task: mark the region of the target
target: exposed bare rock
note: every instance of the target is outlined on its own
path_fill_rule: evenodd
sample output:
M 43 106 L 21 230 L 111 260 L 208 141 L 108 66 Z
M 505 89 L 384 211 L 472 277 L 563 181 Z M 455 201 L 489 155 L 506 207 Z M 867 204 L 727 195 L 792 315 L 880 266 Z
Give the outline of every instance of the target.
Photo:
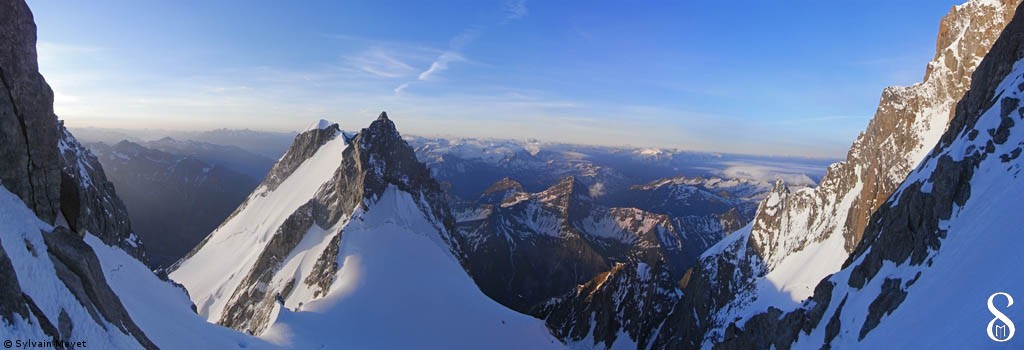
M 611 270 L 601 273 L 565 296 L 549 301 L 535 313 L 546 320 L 548 326 L 558 338 L 587 347 L 602 348 L 623 347 L 633 343 L 637 349 L 646 349 L 651 339 L 649 331 L 656 328 L 660 322 L 668 313 L 681 294 L 663 262 L 653 266 L 640 262 L 616 263 Z
M 58 144 L 63 165 L 61 172 L 61 212 L 69 224 L 71 229 L 83 236 L 87 231 L 100 238 L 106 244 L 119 247 L 145 262 L 146 258 L 141 239 L 134 232 L 126 207 L 115 191 L 114 186 L 107 178 L 102 166 L 96 156 L 77 141 L 64 126 L 59 125 L 61 136 Z
M 0 169 L 0 180 L 7 189 L 20 197 L 44 220 L 52 222 L 56 219 L 59 211 L 61 161 L 59 157 L 57 146 L 59 134 L 56 117 L 52 110 L 53 93 L 38 71 L 36 48 L 36 29 L 32 15 L 27 5 L 22 1 L 5 1 L 0 6 L 0 105 L 0 163 L 6 165 Z
M 92 249 L 75 234 L 63 227 L 58 227 L 52 232 L 43 234 L 47 247 L 47 251 L 57 271 L 58 276 L 77 299 L 90 313 L 98 324 L 103 324 L 107 322 L 119 328 L 122 332 L 135 338 L 140 344 L 148 349 L 156 349 L 156 347 L 133 321 L 116 295 L 107 284 L 99 261 Z
M 14 320 L 13 316 L 18 315 L 23 319 L 28 319 L 28 309 L 24 299 L 21 297 L 22 293 L 20 285 L 18 281 L 16 273 L 6 252 L 0 248 L 0 293 L 3 297 L 0 300 L 0 317 L 10 325 Z

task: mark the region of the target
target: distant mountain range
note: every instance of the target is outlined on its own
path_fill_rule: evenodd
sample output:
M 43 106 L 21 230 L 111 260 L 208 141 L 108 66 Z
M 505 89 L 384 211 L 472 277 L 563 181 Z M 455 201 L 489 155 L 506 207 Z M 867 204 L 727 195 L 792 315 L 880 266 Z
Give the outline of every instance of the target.
M 192 155 L 165 152 L 128 141 L 122 141 L 111 146 L 104 143 L 93 143 L 85 145 L 96 156 L 119 195 L 125 202 L 136 233 L 146 242 L 150 242 L 146 248 L 151 263 L 156 267 L 164 267 L 180 259 L 231 213 L 258 184 L 258 180 L 224 165 L 209 162 Z M 166 140 L 156 141 L 158 145 L 176 152 L 180 149 L 169 146 L 170 142 Z M 206 149 L 219 149 L 216 147 L 203 147 L 193 141 L 185 145 Z
M 527 191 L 536 192 L 551 186 L 567 176 L 572 176 L 596 190 L 600 201 L 613 201 L 632 186 L 681 175 L 755 180 L 769 182 L 780 179 L 797 186 L 813 186 L 824 174 L 825 167 L 834 160 L 809 158 L 756 156 L 643 148 L 593 146 L 509 140 L 428 138 L 409 136 L 407 140 L 415 147 L 418 158 L 430 167 L 433 175 L 451 187 L 450 192 L 460 198 L 473 199 L 494 183 L 508 176 L 521 183 Z
M 182 141 L 196 141 L 205 144 L 224 146 L 232 146 L 271 159 L 278 159 L 291 143 L 296 134 L 292 132 L 282 132 L 260 131 L 245 129 L 220 129 L 204 131 L 185 131 L 154 129 L 124 129 L 110 128 L 80 127 L 71 129 L 79 139 L 86 143 L 101 142 L 108 144 L 113 144 L 125 140 L 141 144 L 166 138 Z

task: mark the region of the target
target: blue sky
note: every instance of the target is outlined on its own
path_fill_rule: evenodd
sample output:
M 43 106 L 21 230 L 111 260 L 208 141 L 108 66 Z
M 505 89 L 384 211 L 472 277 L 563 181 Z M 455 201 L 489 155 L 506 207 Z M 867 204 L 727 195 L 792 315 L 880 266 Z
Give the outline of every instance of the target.
M 108 1 L 71 2 L 30 0 L 39 28 L 40 67 L 55 92 L 55 110 L 69 125 L 134 128 L 202 129 L 233 127 L 273 130 L 300 130 L 319 117 L 339 121 L 346 130 L 364 127 L 382 110 L 387 110 L 405 134 L 521 138 L 594 144 L 668 147 L 741 153 L 840 157 L 873 114 L 883 87 L 918 82 L 933 55 L 939 20 L 956 2 L 928 0 L 910 1 L 545 1 L 498 0 L 490 1 Z

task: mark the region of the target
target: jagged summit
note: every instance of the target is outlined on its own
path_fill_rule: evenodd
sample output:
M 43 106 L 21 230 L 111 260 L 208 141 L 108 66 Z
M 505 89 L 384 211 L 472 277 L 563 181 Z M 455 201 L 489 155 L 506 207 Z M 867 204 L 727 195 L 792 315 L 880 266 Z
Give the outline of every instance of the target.
M 586 185 L 573 176 L 566 176 L 561 181 L 540 193 L 540 202 L 558 207 L 564 210 L 574 210 L 574 214 L 584 214 L 589 208 L 589 204 L 592 200 Z M 584 205 L 584 207 L 577 207 L 580 205 Z
M 388 147 L 403 145 L 411 150 L 413 149 L 403 140 L 394 123 L 387 116 L 386 112 L 382 112 L 378 118 L 371 123 L 369 127 L 362 129 L 360 133 L 355 137 L 361 140 L 360 147 L 368 148 L 377 145 Z

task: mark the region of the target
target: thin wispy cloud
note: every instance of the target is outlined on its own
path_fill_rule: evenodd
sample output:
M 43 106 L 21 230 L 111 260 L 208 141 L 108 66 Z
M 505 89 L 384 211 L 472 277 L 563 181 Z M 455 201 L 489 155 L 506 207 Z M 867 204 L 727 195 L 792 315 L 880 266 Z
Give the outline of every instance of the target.
M 472 26 L 454 37 L 449 42 L 449 49 L 440 54 L 431 64 L 428 68 L 419 74 L 416 81 L 410 81 L 401 84 L 394 89 L 395 94 L 401 94 L 414 83 L 419 82 L 425 82 L 430 80 L 438 74 L 448 69 L 451 63 L 469 61 L 460 53 L 464 48 L 480 38 L 483 34 L 484 28 L 480 26 Z M 511 0 L 505 2 L 502 9 L 505 16 L 503 20 L 500 24 L 503 25 L 511 21 L 521 19 L 527 16 L 529 11 L 526 5 L 526 0 Z
M 389 53 L 381 48 L 373 48 L 365 52 L 350 58 L 348 60 L 351 65 L 360 70 L 380 77 L 391 78 L 397 78 L 407 76 L 415 72 L 415 68 Z
M 431 65 L 428 69 L 419 74 L 418 80 L 422 81 L 426 81 L 436 74 L 447 69 L 449 64 L 450 63 L 455 62 L 466 61 L 459 53 L 452 51 L 447 51 L 438 57 Z
M 395 94 L 401 94 L 405 89 L 409 87 L 410 83 L 403 83 L 394 89 Z

